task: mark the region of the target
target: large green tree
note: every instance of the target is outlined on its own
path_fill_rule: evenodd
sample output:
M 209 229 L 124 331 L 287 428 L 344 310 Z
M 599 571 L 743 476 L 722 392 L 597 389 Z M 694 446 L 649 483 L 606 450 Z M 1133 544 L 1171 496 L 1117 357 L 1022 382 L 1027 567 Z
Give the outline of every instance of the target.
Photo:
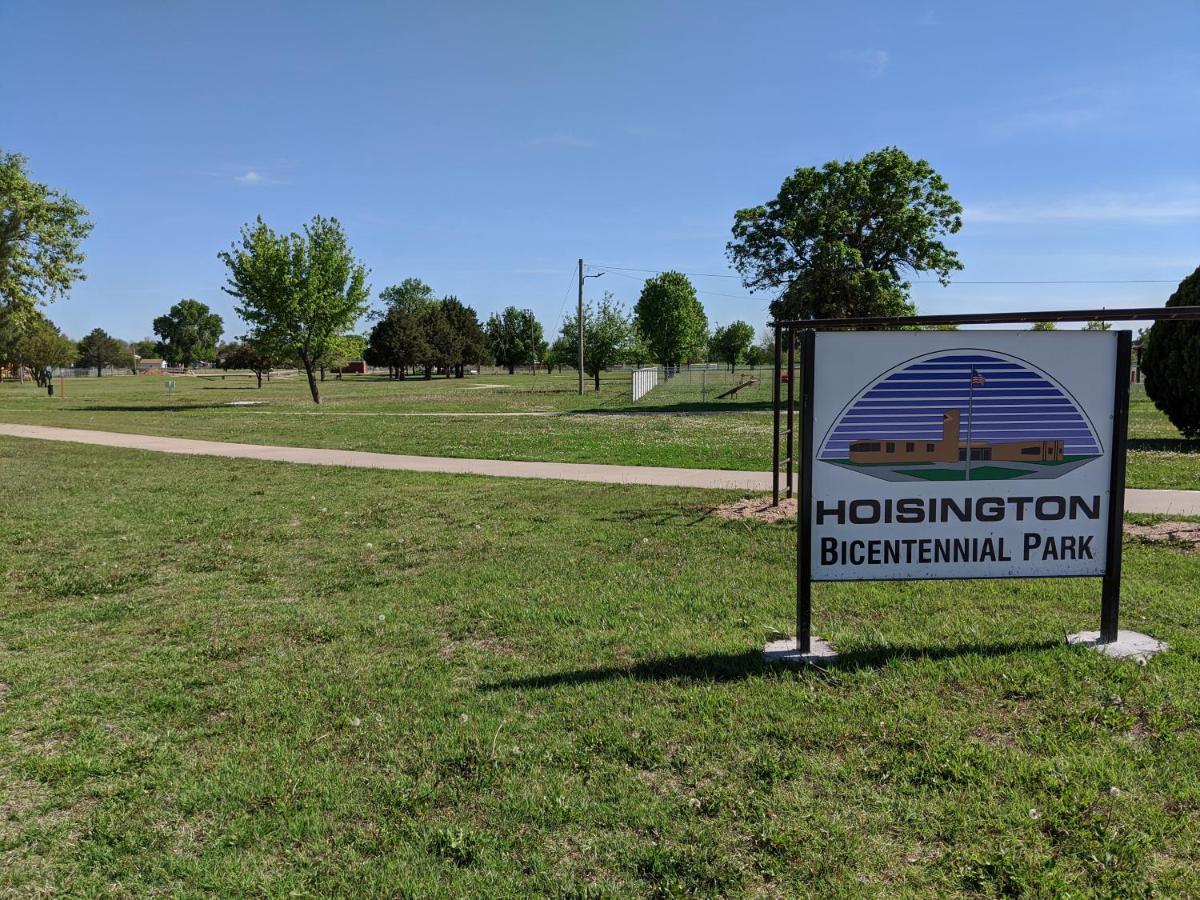
M 317 361 L 321 381 L 325 380 L 326 371 L 330 369 L 342 369 L 352 361 L 362 359 L 367 345 L 367 339 L 357 334 L 343 334 L 337 336 L 330 342 L 326 351 Z
M 416 366 L 425 355 L 425 337 L 419 317 L 407 313 L 402 309 L 394 307 L 388 309 L 372 328 L 368 336 L 366 359 L 371 365 L 387 365 L 391 378 L 404 379 L 409 368 Z
M 633 336 L 633 322 L 610 292 L 606 292 L 599 303 L 586 305 L 584 313 L 584 372 L 593 378 L 595 391 L 600 391 L 600 372 L 622 363 L 627 357 Z M 578 315 L 571 315 L 564 320 L 560 336 L 556 341 L 552 358 L 556 360 L 563 358 L 570 363 L 578 364 Z
M 130 347 L 131 352 L 143 359 L 153 358 L 159 353 L 158 344 L 155 340 L 148 338 L 137 341 L 131 342 Z
M 30 179 L 26 169 L 27 159 L 21 155 L 0 150 L 0 308 L 8 308 L 14 324 L 39 306 L 61 297 L 74 282 L 85 277 L 82 267 L 84 256 L 79 246 L 93 228 L 86 218 L 88 212 L 77 202 L 61 192 Z
M 241 240 L 219 255 L 229 270 L 225 291 L 242 301 L 236 311 L 251 327 L 251 338 L 260 338 L 296 358 L 305 370 L 314 404 L 321 403 L 316 369 L 342 335 L 355 324 L 368 306 L 367 268 L 355 258 L 338 219 L 316 216 L 299 233 L 277 234 L 260 218 L 242 229 Z
M 153 331 L 160 339 L 156 349 L 171 366 L 189 366 L 198 361 L 211 362 L 216 354 L 216 347 L 223 331 L 223 321 L 220 315 L 213 313 L 207 305 L 194 299 L 184 299 L 172 306 L 168 313 L 153 319 Z
M 499 365 L 507 367 L 510 374 L 514 373 L 516 366 L 531 364 L 544 355 L 547 348 L 543 334 L 543 328 L 530 311 L 509 306 L 503 312 L 490 316 L 485 328 L 489 352 Z
M 424 355 L 420 362 L 424 369 L 424 378 L 429 380 L 435 370 L 442 370 L 449 378 L 453 368 L 460 359 L 462 347 L 462 339 L 455 330 L 442 303 L 434 303 L 425 309 L 419 319 L 424 335 Z
M 279 364 L 279 353 L 261 340 L 242 339 L 238 342 L 222 346 L 217 353 L 218 363 L 223 370 L 248 370 L 256 375 L 258 389 L 262 387 L 263 375 L 268 376 L 273 368 Z
M 776 197 L 763 204 L 737 211 L 727 253 L 749 291 L 770 290 L 778 293 L 770 308 L 774 319 L 831 318 L 914 314 L 906 274 L 932 271 L 946 285 L 951 272 L 963 268 L 956 253 L 946 247 L 940 238 L 958 232 L 962 224 L 962 207 L 951 195 L 946 181 L 924 160 L 914 160 L 897 147 L 887 147 L 856 160 L 827 162 L 822 168 L 799 168 L 784 181 Z
M 668 271 L 646 280 L 634 310 L 634 322 L 652 356 L 664 366 L 679 366 L 705 347 L 708 334 L 707 316 L 689 279 L 683 273 Z
M 77 348 L 77 362 L 84 366 L 96 368 L 98 377 L 102 376 L 104 367 L 132 365 L 132 356 L 126 344 L 110 335 L 102 329 L 96 328 L 79 341 Z
M 450 326 L 457 338 L 457 350 L 452 366 L 456 378 L 463 378 L 465 374 L 465 366 L 469 364 L 479 365 L 487 358 L 488 352 L 486 336 L 474 309 L 463 303 L 453 296 L 448 296 L 441 301 L 442 309 Z
M 739 320 L 725 326 L 720 326 L 714 332 L 710 342 L 711 354 L 714 359 L 729 364 L 731 371 L 739 364 L 747 361 L 755 334 L 753 326 L 743 321 Z
M 0 367 L 11 366 L 29 372 L 37 384 L 44 387 L 48 382 L 48 370 L 53 367 L 69 366 L 74 362 L 77 352 L 76 343 L 63 335 L 56 326 L 36 310 L 22 317 L 20 326 L 8 332 L 10 339 L 0 350 Z
M 1155 322 L 1143 340 L 1141 362 L 1146 394 L 1184 436 L 1190 438 L 1200 437 L 1200 321 L 1164 321 Z M 1184 278 L 1166 303 L 1167 307 L 1200 306 L 1200 266 L 1194 272 Z

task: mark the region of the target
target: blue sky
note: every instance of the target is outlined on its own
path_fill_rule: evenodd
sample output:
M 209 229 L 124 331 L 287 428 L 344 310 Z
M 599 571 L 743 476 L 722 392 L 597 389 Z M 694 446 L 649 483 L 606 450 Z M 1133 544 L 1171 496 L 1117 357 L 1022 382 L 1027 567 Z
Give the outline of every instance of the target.
M 98 325 L 128 340 L 147 336 L 152 319 L 184 296 L 200 299 L 225 316 L 227 335 L 240 333 L 217 256 L 258 213 L 276 228 L 292 230 L 317 213 L 341 218 L 376 290 L 414 275 L 488 313 L 510 304 L 533 308 L 552 332 L 573 295 L 574 261 L 730 275 L 723 251 L 735 209 L 769 199 L 791 170 L 893 144 L 932 162 L 966 208 L 964 229 L 951 240 L 967 267 L 954 287 L 918 283 L 914 293 L 923 312 L 1162 304 L 1173 284 L 987 285 L 967 281 L 1070 279 L 1178 279 L 1200 263 L 1200 3 L 703 3 L 389 3 L 67 2 L 8 0 L 0 5 L 0 57 L 6 89 L 0 112 L 0 147 L 29 156 L 34 177 L 68 191 L 90 209 L 96 227 L 86 246 L 88 279 L 48 312 L 73 337 Z M 767 295 L 749 298 L 736 278 L 695 278 L 711 321 L 765 323 Z M 610 269 L 588 291 L 610 290 L 631 306 L 644 274 Z

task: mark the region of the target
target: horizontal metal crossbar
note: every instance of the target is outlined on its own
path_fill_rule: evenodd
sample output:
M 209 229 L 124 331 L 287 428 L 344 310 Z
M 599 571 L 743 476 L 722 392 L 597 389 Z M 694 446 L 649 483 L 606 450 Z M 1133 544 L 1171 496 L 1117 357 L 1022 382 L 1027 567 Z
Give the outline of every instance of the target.
M 870 317 L 836 319 L 780 320 L 772 325 L 782 328 L 825 330 L 849 328 L 871 328 L 916 327 L 931 325 L 1005 324 L 1049 322 L 1126 321 L 1151 320 L 1200 320 L 1200 306 L 1181 306 L 1114 309 L 1064 310 L 999 313 Z

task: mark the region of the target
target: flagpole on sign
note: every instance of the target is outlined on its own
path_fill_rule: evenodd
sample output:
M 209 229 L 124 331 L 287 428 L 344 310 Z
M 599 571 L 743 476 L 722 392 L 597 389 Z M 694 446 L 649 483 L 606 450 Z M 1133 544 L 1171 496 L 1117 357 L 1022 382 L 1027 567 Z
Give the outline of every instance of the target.
M 975 371 L 972 369 L 969 376 L 969 401 L 967 434 L 965 456 L 966 465 L 965 468 L 965 480 L 970 481 L 972 450 L 973 414 L 973 394 L 975 383 Z

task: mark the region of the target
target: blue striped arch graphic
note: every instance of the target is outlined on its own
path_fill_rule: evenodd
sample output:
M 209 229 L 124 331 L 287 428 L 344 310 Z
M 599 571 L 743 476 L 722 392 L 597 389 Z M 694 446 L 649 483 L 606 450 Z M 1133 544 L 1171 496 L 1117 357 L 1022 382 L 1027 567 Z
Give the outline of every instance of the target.
M 1104 448 L 1094 426 L 1069 391 L 1045 371 L 1023 359 L 993 350 L 959 349 L 929 353 L 907 361 L 886 372 L 864 387 L 843 409 L 823 438 L 817 457 L 824 461 L 872 469 L 894 470 L 919 464 L 944 470 L 937 480 L 952 480 L 954 471 L 986 464 L 995 477 L 1054 477 L 1102 454 Z M 908 475 L 929 477 L 929 473 L 908 469 Z M 880 477 L 890 477 L 882 471 L 867 471 Z M 967 461 L 968 433 L 971 458 Z

